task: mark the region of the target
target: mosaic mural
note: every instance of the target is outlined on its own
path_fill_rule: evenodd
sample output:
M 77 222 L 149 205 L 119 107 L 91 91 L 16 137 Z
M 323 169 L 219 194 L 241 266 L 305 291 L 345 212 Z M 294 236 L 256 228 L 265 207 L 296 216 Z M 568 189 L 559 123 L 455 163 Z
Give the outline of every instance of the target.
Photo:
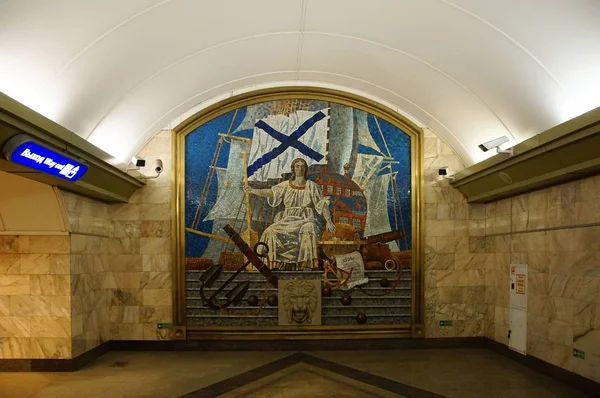
M 238 279 L 251 281 L 236 290 L 233 285 L 216 293 L 228 292 L 229 317 L 247 315 L 250 307 L 264 308 L 273 286 L 254 286 L 265 281 L 252 265 L 244 266 L 247 259 L 224 229 L 227 225 L 258 253 L 266 267 L 284 279 L 319 279 L 325 272 L 324 285 L 332 290 L 343 288 L 344 275 L 352 273 L 336 266 L 336 257 L 358 253 L 361 271 L 367 274 L 357 282 L 368 297 L 369 271 L 373 281 L 378 281 L 377 288 L 390 288 L 382 285 L 386 272 L 396 275 L 402 262 L 405 271 L 410 270 L 411 236 L 411 138 L 397 127 L 365 111 L 337 103 L 300 99 L 264 102 L 239 108 L 208 121 L 185 137 L 185 247 L 188 296 L 188 324 L 242 325 L 249 320 L 230 323 L 206 311 L 207 280 L 218 290 L 220 272 L 243 271 Z M 348 320 L 328 320 L 324 310 L 323 323 L 343 323 Z M 252 321 L 256 324 L 277 324 L 276 320 Z M 409 323 L 396 317 L 392 322 Z M 213 308 L 224 308 L 222 301 Z M 401 297 L 410 299 L 410 291 Z

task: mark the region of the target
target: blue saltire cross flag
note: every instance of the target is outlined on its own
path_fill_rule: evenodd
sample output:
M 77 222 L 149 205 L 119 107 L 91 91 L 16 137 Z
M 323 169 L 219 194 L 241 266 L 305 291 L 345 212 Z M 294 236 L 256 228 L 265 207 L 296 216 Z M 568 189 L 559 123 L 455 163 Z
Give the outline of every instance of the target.
M 260 119 L 254 126 L 260 128 L 275 139 L 282 143 L 259 158 L 248 167 L 247 172 L 248 177 L 252 176 L 258 170 L 265 165 L 269 163 L 278 156 L 282 154 L 287 148 L 292 147 L 305 155 L 318 162 L 325 157 L 298 140 L 319 121 L 327 116 L 322 112 L 318 112 L 307 120 L 288 136 L 279 132 Z

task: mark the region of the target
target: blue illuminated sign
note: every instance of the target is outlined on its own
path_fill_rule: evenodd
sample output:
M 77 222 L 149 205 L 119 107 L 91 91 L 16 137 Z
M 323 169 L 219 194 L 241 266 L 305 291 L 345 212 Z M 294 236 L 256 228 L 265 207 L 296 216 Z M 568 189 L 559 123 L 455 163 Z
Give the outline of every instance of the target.
M 87 172 L 88 168 L 87 166 L 64 156 L 33 141 L 28 140 L 19 144 L 7 155 L 11 161 L 48 174 L 70 181 L 77 181 Z

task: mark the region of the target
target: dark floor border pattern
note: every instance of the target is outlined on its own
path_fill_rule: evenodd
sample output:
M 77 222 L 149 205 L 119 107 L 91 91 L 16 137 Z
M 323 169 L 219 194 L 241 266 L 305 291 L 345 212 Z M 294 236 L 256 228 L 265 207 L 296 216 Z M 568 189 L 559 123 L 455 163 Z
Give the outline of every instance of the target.
M 245 386 L 255 381 L 274 373 L 299 363 L 305 363 L 384 390 L 413 398 L 446 398 L 445 396 L 424 390 L 402 383 L 319 358 L 303 353 L 296 353 L 275 361 L 206 387 L 189 393 L 178 398 L 210 398 L 219 396 Z
M 380 350 L 403 349 L 464 348 L 487 348 L 512 359 L 526 366 L 591 395 L 600 397 L 600 384 L 589 379 L 529 355 L 522 355 L 511 350 L 507 346 L 484 337 L 465 338 L 405 339 L 336 340 L 289 340 L 266 341 L 200 340 L 178 341 L 173 340 L 155 341 L 137 341 L 115 340 L 106 342 L 83 354 L 72 359 L 0 359 L 0 372 L 69 372 L 78 370 L 110 351 L 200 351 L 306 351 L 329 350 Z
M 112 350 L 111 342 L 106 342 L 72 359 L 0 359 L 0 372 L 70 372 L 75 371 L 83 367 L 92 362 L 106 353 Z
M 486 347 L 491 350 L 518 362 L 532 369 L 579 390 L 591 395 L 593 397 L 600 397 L 600 384 L 578 374 L 564 369 L 535 357 L 530 355 L 524 355 L 512 350 L 507 346 L 496 341 L 486 338 Z
M 481 337 L 467 338 L 411 339 L 331 340 L 282 340 L 270 341 L 260 340 L 256 341 L 240 340 L 189 340 L 185 341 L 167 340 L 148 341 L 144 340 L 114 340 L 106 342 L 83 354 L 71 359 L 0 359 L 0 372 L 69 372 L 78 370 L 110 351 L 275 351 L 306 351 L 329 350 L 383 350 L 409 348 L 417 349 L 426 348 L 480 348 L 485 347 L 485 338 Z
M 134 350 L 151 351 L 158 350 L 189 351 L 312 351 L 363 350 L 417 349 L 436 348 L 483 348 L 486 344 L 485 337 L 472 337 L 470 338 L 409 339 L 367 339 L 311 340 L 195 340 L 179 341 L 175 340 L 155 341 L 111 341 L 111 350 Z

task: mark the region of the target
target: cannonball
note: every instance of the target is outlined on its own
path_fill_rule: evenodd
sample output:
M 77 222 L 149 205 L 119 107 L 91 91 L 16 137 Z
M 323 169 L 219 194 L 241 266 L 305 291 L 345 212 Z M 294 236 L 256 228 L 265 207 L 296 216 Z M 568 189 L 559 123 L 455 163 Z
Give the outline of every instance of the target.
M 257 296 L 255 295 L 250 295 L 247 299 L 247 301 L 248 305 L 253 306 L 257 306 L 259 302 L 259 300 Z
M 351 304 L 352 299 L 350 295 L 345 294 L 341 296 L 341 303 L 346 306 Z
M 386 278 L 388 277 L 382 277 L 380 281 L 380 286 L 383 287 L 387 287 L 391 286 L 391 282 Z
M 332 291 L 330 287 L 326 286 L 322 288 L 322 296 L 325 297 L 329 297 L 331 295 Z
M 276 295 L 270 295 L 267 299 L 267 301 L 268 305 L 273 306 L 277 306 L 278 302 L 278 299 Z
M 367 321 L 367 315 L 363 313 L 358 313 L 356 317 L 356 320 L 358 324 L 365 324 Z

